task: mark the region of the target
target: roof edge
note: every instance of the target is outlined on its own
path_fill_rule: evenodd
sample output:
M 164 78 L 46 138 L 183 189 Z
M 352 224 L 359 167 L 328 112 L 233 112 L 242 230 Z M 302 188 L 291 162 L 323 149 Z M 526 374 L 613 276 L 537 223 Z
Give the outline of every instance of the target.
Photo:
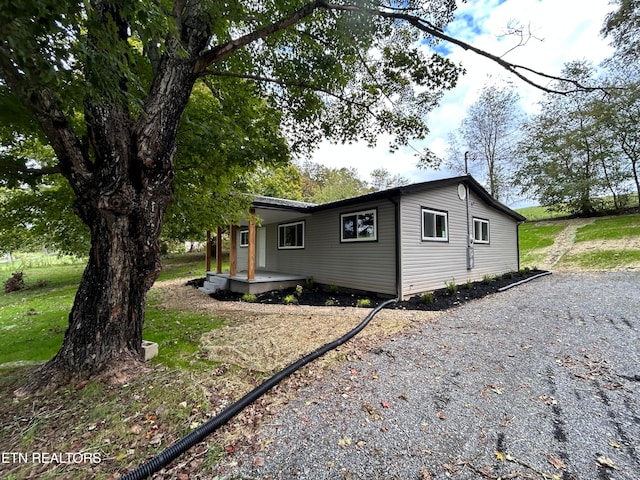
M 310 213 L 364 203 L 383 199 L 387 199 L 409 193 L 452 185 L 459 183 L 465 183 L 481 198 L 489 205 L 507 215 L 520 222 L 525 221 L 526 217 L 513 210 L 496 199 L 474 178 L 470 175 L 461 175 L 463 176 L 449 177 L 435 180 L 431 180 L 369 193 L 363 195 L 321 204 L 318 204 L 256 195 L 252 203 L 256 207 L 279 209 L 296 210 L 306 213 Z

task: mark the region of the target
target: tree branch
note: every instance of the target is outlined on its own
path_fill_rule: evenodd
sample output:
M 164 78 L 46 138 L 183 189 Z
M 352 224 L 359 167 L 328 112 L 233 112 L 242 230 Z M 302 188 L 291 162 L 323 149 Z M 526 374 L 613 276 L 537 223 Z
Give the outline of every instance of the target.
M 445 34 L 442 30 L 436 27 L 429 22 L 417 16 L 396 11 L 387 11 L 365 8 L 354 5 L 341 5 L 324 3 L 323 8 L 337 11 L 358 12 L 379 17 L 405 21 L 416 28 L 432 36 L 458 46 L 466 50 L 471 51 L 496 63 L 526 83 L 548 93 L 553 93 L 564 94 L 581 91 L 602 91 L 603 87 L 591 87 L 583 85 L 576 80 L 560 77 L 543 73 L 522 65 L 514 64 L 499 57 L 476 47 L 468 43 Z M 546 79 L 569 84 L 574 86 L 575 90 L 557 90 L 542 85 L 538 83 L 519 71 L 519 70 L 527 72 Z
M 251 80 L 258 82 L 271 83 L 282 86 L 294 87 L 311 90 L 325 94 L 347 103 L 366 109 L 373 115 L 376 113 L 371 110 L 371 105 L 355 101 L 349 98 L 313 84 L 297 81 L 293 81 L 250 74 L 244 74 L 228 72 L 208 70 L 202 73 L 204 75 Z
M 12 60 L 11 53 L 4 44 L 0 44 L 0 69 L 3 78 L 11 90 L 34 115 L 50 142 L 58 159 L 60 172 L 65 174 L 75 188 L 82 182 L 86 181 L 91 174 L 91 166 L 84 156 L 82 145 L 59 106 L 52 91 L 45 86 L 33 84 L 18 69 Z
M 202 74 L 211 64 L 227 57 L 239 49 L 256 41 L 265 38 L 274 33 L 285 29 L 299 22 L 319 9 L 358 13 L 394 20 L 402 20 L 433 37 L 447 42 L 486 58 L 499 65 L 524 82 L 547 93 L 565 94 L 582 91 L 604 91 L 603 87 L 592 87 L 581 84 L 579 81 L 544 73 L 522 65 L 511 63 L 498 56 L 478 48 L 466 42 L 445 34 L 443 30 L 427 20 L 415 15 L 406 13 L 406 9 L 399 7 L 383 6 L 379 9 L 366 8 L 355 5 L 344 5 L 329 3 L 324 0 L 318 0 L 307 4 L 291 14 L 278 21 L 211 49 L 200 56 L 195 68 L 195 73 Z M 533 75 L 551 81 L 555 81 L 573 86 L 573 90 L 559 90 L 543 85 L 526 74 Z
M 522 65 L 512 63 L 463 41 L 448 35 L 438 28 L 434 27 L 431 23 L 413 15 L 395 12 L 388 12 L 363 8 L 353 5 L 343 5 L 327 4 L 325 8 L 335 10 L 341 10 L 355 12 L 361 12 L 385 18 L 389 18 L 397 20 L 403 20 L 420 30 L 432 36 L 453 44 L 486 58 L 496 63 L 526 83 L 547 93 L 555 93 L 564 94 L 582 91 L 592 92 L 597 90 L 603 91 L 602 87 L 589 87 L 580 83 L 576 80 L 547 74 Z M 577 88 L 573 90 L 558 90 L 544 86 L 531 79 L 517 70 L 528 72 L 543 78 L 569 84 Z
M 9 173 L 16 176 L 29 177 L 41 177 L 49 175 L 62 173 L 60 166 L 58 165 L 48 167 L 34 168 L 28 167 L 24 164 L 20 164 L 0 158 L 0 171 Z
M 291 14 L 278 21 L 233 40 L 217 46 L 201 55 L 196 64 L 194 70 L 196 74 L 202 73 L 207 67 L 216 62 L 227 57 L 239 49 L 256 41 L 267 37 L 272 34 L 285 29 L 296 24 L 313 13 L 317 9 L 326 7 L 326 2 L 323 0 L 318 0 L 305 5 Z

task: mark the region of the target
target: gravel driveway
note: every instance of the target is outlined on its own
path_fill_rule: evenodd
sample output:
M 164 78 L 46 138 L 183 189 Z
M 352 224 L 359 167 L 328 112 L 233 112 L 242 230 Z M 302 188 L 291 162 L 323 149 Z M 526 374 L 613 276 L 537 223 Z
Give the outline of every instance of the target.
M 640 471 L 640 273 L 615 272 L 592 274 L 554 274 L 454 309 L 369 353 L 362 361 L 343 363 L 326 381 L 315 384 L 277 413 L 260 433 L 262 451 L 237 451 L 220 466 L 220 479 L 495 479 L 499 478 L 595 480 L 599 479 L 638 480 Z

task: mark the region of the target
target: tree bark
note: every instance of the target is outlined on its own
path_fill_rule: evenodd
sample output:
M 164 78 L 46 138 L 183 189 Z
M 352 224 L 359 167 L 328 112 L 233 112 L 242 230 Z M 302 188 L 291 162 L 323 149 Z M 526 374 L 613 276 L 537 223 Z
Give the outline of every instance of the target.
M 177 128 L 196 78 L 192 63 L 165 58 L 145 104 L 145 113 L 137 122 L 133 122 L 127 110 L 118 104 L 86 104 L 86 117 L 90 142 L 95 155 L 86 175 L 77 175 L 74 168 L 62 170 L 76 193 L 75 211 L 90 229 L 92 242 L 88 261 L 77 292 L 62 345 L 55 357 L 40 369 L 18 395 L 64 384 L 75 378 L 98 378 L 108 381 L 123 381 L 140 372 L 142 336 L 147 293 L 161 271 L 160 236 L 163 216 L 172 198 L 173 166 Z
M 73 379 L 96 377 L 109 381 L 125 381 L 132 373 L 138 375 L 142 360 L 141 346 L 147 294 L 161 270 L 160 247 L 159 237 L 163 214 L 171 198 L 171 169 L 166 169 L 163 184 L 159 184 L 157 171 L 154 189 L 134 188 L 133 182 L 123 182 L 124 186 L 113 191 L 94 191 L 95 197 L 92 201 L 77 199 L 76 211 L 91 229 L 92 242 L 88 262 L 81 279 L 69 317 L 69 323 L 61 348 L 53 359 L 43 366 L 26 388 L 26 393 L 67 383 Z

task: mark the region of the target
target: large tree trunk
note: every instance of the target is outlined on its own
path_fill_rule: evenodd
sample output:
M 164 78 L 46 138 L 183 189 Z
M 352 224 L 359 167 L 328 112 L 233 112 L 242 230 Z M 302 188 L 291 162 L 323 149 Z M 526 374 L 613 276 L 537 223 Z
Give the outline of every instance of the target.
M 155 200 L 147 198 L 131 211 L 124 214 L 115 214 L 110 210 L 102 210 L 91 220 L 92 244 L 88 263 L 82 278 L 69 319 L 69 324 L 62 347 L 52 362 L 60 369 L 69 372 L 85 372 L 89 375 L 107 370 L 112 366 L 139 360 L 141 351 L 142 331 L 147 293 L 160 272 L 159 229 L 163 212 L 168 198 Z
M 134 190 L 132 185 L 114 192 L 98 194 L 90 204 L 78 201 L 77 211 L 89 226 L 92 234 L 92 245 L 87 265 L 82 277 L 69 318 L 69 323 L 62 346 L 56 356 L 46 364 L 28 387 L 31 391 L 68 382 L 74 378 L 98 377 L 108 381 L 126 380 L 130 375 L 139 373 L 143 324 L 147 294 L 157 277 L 161 269 L 159 239 L 162 216 L 171 197 L 170 182 L 171 174 L 167 172 L 164 188 Z
M 76 195 L 75 211 L 91 231 L 92 243 L 88 262 L 77 292 L 62 346 L 56 356 L 33 375 L 31 382 L 17 393 L 26 393 L 67 382 L 74 378 L 100 377 L 109 379 L 120 376 L 132 367 L 135 374 L 139 371 L 146 295 L 160 272 L 159 239 L 163 215 L 172 197 L 173 164 L 178 126 L 196 79 L 218 56 L 213 54 L 197 68 L 199 57 L 211 36 L 207 5 L 197 1 L 176 5 L 175 16 L 179 37 L 167 36 L 162 55 L 150 55 L 153 78 L 142 104 L 132 103 L 133 94 L 128 93 L 130 71 L 125 67 L 119 72 L 118 62 L 113 62 L 118 88 L 106 88 L 93 71 L 104 72 L 102 61 L 130 48 L 130 28 L 119 4 L 102 0 L 91 0 L 92 27 L 87 36 L 87 46 L 94 54 L 86 55 L 87 93 L 83 99 L 86 136 L 80 138 L 58 104 L 54 94 L 46 88 L 33 92 L 24 90 L 21 82 L 15 81 L 12 86 L 32 108 L 57 156 L 61 172 L 68 180 Z M 123 55 L 120 61 L 126 63 L 129 57 Z M 112 50 L 110 45 L 119 45 L 121 49 Z
M 75 211 L 90 229 L 92 244 L 87 265 L 77 292 L 62 346 L 56 356 L 34 375 L 32 380 L 19 394 L 68 383 L 71 379 L 96 377 L 109 381 L 126 379 L 138 373 L 141 362 L 141 347 L 146 297 L 161 269 L 159 239 L 163 216 L 172 197 L 173 165 L 176 131 L 195 79 L 190 65 L 176 62 L 165 77 L 158 77 L 151 90 L 162 92 L 151 96 L 146 106 L 147 114 L 137 123 L 132 122 L 126 110 L 112 105 L 88 105 L 86 115 L 95 158 L 84 177 L 72 171 L 64 172 L 76 192 Z M 158 101 L 164 92 L 170 92 L 172 101 Z

